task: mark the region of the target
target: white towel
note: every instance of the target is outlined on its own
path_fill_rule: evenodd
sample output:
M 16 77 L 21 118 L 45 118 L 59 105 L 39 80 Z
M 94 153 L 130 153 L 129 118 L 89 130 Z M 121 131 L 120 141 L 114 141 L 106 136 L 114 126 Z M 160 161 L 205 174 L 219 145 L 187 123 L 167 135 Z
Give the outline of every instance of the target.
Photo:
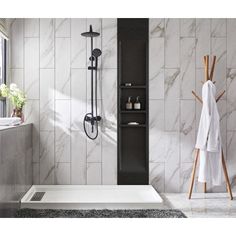
M 205 82 L 202 88 L 202 97 L 203 103 L 198 132 L 197 138 L 196 147 L 200 149 L 200 159 L 199 174 L 198 178 L 199 182 L 205 182 L 212 181 L 212 185 L 220 185 L 223 179 L 221 157 L 221 146 L 220 123 L 220 119 L 215 98 L 216 90 L 215 85 L 209 80 Z
M 8 117 L 4 118 L 0 118 L 0 126 L 13 126 L 21 124 L 21 118 L 17 117 L 13 117 L 9 118 L 11 117 Z

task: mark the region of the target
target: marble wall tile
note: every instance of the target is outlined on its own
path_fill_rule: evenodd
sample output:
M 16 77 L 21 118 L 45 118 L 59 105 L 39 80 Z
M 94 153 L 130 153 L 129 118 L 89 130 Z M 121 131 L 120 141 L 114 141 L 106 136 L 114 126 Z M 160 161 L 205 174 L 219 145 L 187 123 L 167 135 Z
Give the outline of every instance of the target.
M 102 60 L 102 68 L 117 68 L 117 19 L 113 18 L 112 19 L 106 18 L 104 19 L 102 19 L 102 59 L 100 58 L 98 59 Z
M 195 129 L 196 131 L 195 124 L 195 101 L 193 100 L 181 100 L 180 107 L 181 112 L 180 115 L 180 120 L 181 118 L 180 125 L 180 154 L 181 162 L 192 162 L 193 160 L 193 156 L 195 144 Z
M 227 134 L 227 152 L 226 156 L 227 162 L 227 167 L 229 176 L 231 183 L 231 187 L 235 189 L 236 185 L 236 176 L 235 172 L 236 158 L 235 154 L 236 152 L 236 132 L 234 131 L 228 131 Z
M 39 185 L 40 183 L 40 164 L 38 163 L 34 163 L 32 164 L 33 166 L 33 184 L 35 185 Z
M 28 19 L 24 19 L 24 36 L 27 37 L 39 37 L 39 19 L 37 18 L 26 18 Z
M 196 19 L 192 18 L 187 18 L 183 19 L 180 19 L 180 36 L 183 37 L 195 37 L 196 29 Z
M 236 24 L 236 19 L 227 19 L 227 68 L 235 68 L 236 70 L 236 36 L 235 32 Z
M 87 163 L 87 184 L 90 185 L 94 185 L 103 183 L 101 181 L 101 163 Z
M 86 59 L 87 61 L 86 54 L 86 38 L 81 36 L 81 32 L 82 33 L 87 31 L 86 24 L 86 19 L 71 19 L 71 68 L 86 68 Z
M 101 79 L 102 87 L 102 93 L 101 91 L 102 96 L 101 105 L 102 125 L 103 131 L 116 132 L 117 128 L 117 77 L 117 70 L 115 69 L 103 69 L 102 74 L 102 81 Z
M 11 25 L 10 35 L 11 39 L 11 68 L 23 68 L 24 66 L 24 20 L 22 19 L 14 19 Z
M 24 81 L 24 69 L 11 69 L 11 83 L 15 83 L 18 87 L 19 89 L 23 90 L 24 84 L 23 85 Z
M 71 129 L 74 130 L 78 130 L 83 131 L 83 120 L 86 113 L 86 108 L 87 102 L 86 95 L 87 97 L 86 90 L 87 86 L 86 79 L 86 74 L 87 70 L 85 69 L 71 69 Z
M 70 162 L 70 111 L 70 100 L 56 100 L 55 107 L 56 105 L 55 122 L 55 158 L 56 162 Z
M 176 100 L 173 99 L 165 101 L 165 131 L 179 131 L 180 125 L 180 104 L 179 100 Z
M 87 162 L 101 162 L 102 156 L 101 139 L 101 132 L 100 132 L 101 130 L 99 129 L 99 133 L 97 138 L 94 140 L 87 139 Z
M 25 38 L 24 47 L 24 86 L 28 99 L 39 99 L 39 39 L 37 38 Z
M 71 31 L 70 33 L 70 28 L 71 20 L 67 18 L 57 18 L 55 21 L 55 33 L 56 37 L 70 37 Z
M 40 68 L 54 68 L 54 53 L 55 49 L 54 34 L 54 19 L 49 19 L 43 18 L 45 19 L 40 19 Z
M 149 38 L 162 37 L 164 37 L 165 33 L 165 19 L 161 18 L 162 19 L 158 18 L 150 18 L 149 21 Z
M 165 19 L 165 68 L 177 68 L 180 66 L 179 53 L 179 42 L 180 38 L 179 21 L 181 20 L 177 19 Z
M 165 69 L 165 75 L 164 88 L 165 90 L 164 97 L 166 101 L 169 100 L 175 100 L 180 98 L 180 70 L 178 69 Z
M 193 166 L 193 163 L 181 163 L 180 170 L 180 192 L 186 192 L 184 193 L 188 192 L 190 183 L 192 170 Z M 195 191 L 196 187 L 195 183 L 194 186 L 193 191 Z
M 170 164 L 169 162 L 169 164 L 165 164 L 165 192 L 179 192 L 180 190 L 180 170 L 179 165 Z
M 52 131 L 41 131 L 40 134 L 40 180 L 40 184 L 54 184 L 55 165 L 54 162 L 54 132 Z
M 159 193 L 165 192 L 164 186 L 165 182 L 164 178 L 165 174 L 165 168 L 164 163 L 150 163 L 149 166 L 149 184 L 151 184 Z
M 98 137 L 94 141 L 90 139 L 87 139 L 87 162 L 101 162 L 101 155 L 102 151 L 101 142 L 101 130 L 102 122 L 104 121 L 100 121 L 98 127 Z M 91 100 L 87 100 L 87 113 L 90 113 L 91 111 Z M 101 102 L 102 102 L 99 98 L 98 103 L 98 115 L 101 115 Z M 92 131 L 90 130 L 92 129 L 88 129 L 88 132 Z M 94 111 L 95 113 L 95 110 Z
M 226 27 L 227 29 L 226 24 L 227 26 L 226 22 L 226 19 L 220 18 L 213 18 L 215 19 L 211 19 L 211 37 L 226 37 Z
M 236 121 L 235 123 L 236 117 L 236 95 L 235 91 L 236 83 L 236 70 L 234 69 L 228 69 L 227 74 L 227 130 L 236 130 Z
M 116 131 L 111 131 L 113 132 L 107 131 L 109 132 L 103 132 L 102 135 L 102 184 L 107 184 L 107 185 L 111 184 L 112 185 L 116 185 L 117 183 L 117 135 Z
M 52 69 L 40 69 L 40 130 L 54 130 L 54 112 L 55 108 L 54 103 L 54 70 Z
M 176 132 L 169 132 L 165 135 L 168 135 L 166 139 L 166 151 L 164 155 L 165 155 L 165 192 L 179 192 L 180 188 L 180 169 L 179 150 L 179 134 Z
M 70 99 L 70 38 L 56 38 L 56 53 L 55 57 L 56 63 L 56 69 L 55 73 L 56 77 L 56 99 Z
M 195 38 L 182 38 L 180 42 L 180 59 L 181 63 L 180 68 L 180 98 L 185 99 L 192 99 L 192 95 L 191 91 L 196 89 L 195 88 L 195 42 L 196 42 Z
M 70 163 L 57 163 L 55 167 L 55 184 L 62 184 L 60 185 L 66 184 L 64 185 L 70 184 Z
M 33 146 L 33 162 L 39 162 L 39 135 L 40 137 L 39 130 L 39 100 L 27 100 L 27 102 L 24 109 L 25 121 L 27 123 L 33 123 L 32 133 L 33 137 L 32 136 Z
M 204 66 L 203 57 L 210 54 L 210 37 L 211 31 L 210 29 L 211 23 L 210 19 L 203 19 L 197 18 L 196 21 L 196 67 L 199 68 L 203 68 Z
M 87 158 L 86 145 L 86 141 L 87 137 L 86 137 L 84 132 L 78 131 L 72 131 L 71 134 L 71 184 L 81 184 L 83 185 L 87 183 L 87 174 L 86 176 L 87 168 Z
M 217 104 L 218 110 L 220 117 L 220 125 L 221 135 L 221 139 L 222 145 L 224 152 L 226 152 L 226 148 L 227 148 L 226 144 L 227 136 L 227 104 L 226 100 L 222 99 L 220 100 L 219 100 Z
M 96 18 L 87 18 L 87 22 L 86 31 L 89 31 L 90 25 L 92 25 L 92 28 L 94 32 L 96 32 L 100 33 L 101 36 L 97 37 L 94 38 L 93 43 L 93 48 L 97 48 L 101 49 L 102 47 L 102 38 L 101 40 L 102 34 L 102 19 Z M 87 45 L 87 53 L 86 51 L 87 66 L 91 65 L 90 64 L 89 58 L 91 55 L 91 47 L 90 38 L 88 38 L 86 39 Z M 99 60 L 98 63 L 98 67 L 101 68 L 101 60 Z
M 164 161 L 164 157 L 163 153 L 165 152 L 165 144 L 164 123 L 164 101 L 162 100 L 150 100 L 149 103 L 149 108 L 150 112 L 149 117 L 149 161 L 152 162 L 162 162 Z
M 149 99 L 163 99 L 164 97 L 164 46 L 164 38 L 150 38 L 149 43 L 149 82 L 150 84 Z
M 216 63 L 213 78 L 214 81 L 216 81 L 216 88 L 217 94 L 221 93 L 222 91 L 226 89 L 226 46 L 226 38 L 212 38 L 211 41 L 212 55 L 215 55 L 216 57 Z M 226 98 L 226 95 L 225 95 L 221 98 Z

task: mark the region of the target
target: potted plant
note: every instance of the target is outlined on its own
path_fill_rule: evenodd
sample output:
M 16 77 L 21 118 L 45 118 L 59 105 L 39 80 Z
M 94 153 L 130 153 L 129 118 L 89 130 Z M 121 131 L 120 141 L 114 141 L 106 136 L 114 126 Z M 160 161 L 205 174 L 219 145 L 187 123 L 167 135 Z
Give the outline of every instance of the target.
M 16 84 L 12 83 L 9 88 L 6 84 L 1 84 L 0 87 L 0 96 L 4 97 L 9 98 L 11 103 L 13 106 L 13 110 L 11 116 L 12 117 L 20 117 L 22 121 L 23 122 L 24 122 L 23 107 L 25 105 L 26 101 L 26 97 L 25 93 L 18 88 Z

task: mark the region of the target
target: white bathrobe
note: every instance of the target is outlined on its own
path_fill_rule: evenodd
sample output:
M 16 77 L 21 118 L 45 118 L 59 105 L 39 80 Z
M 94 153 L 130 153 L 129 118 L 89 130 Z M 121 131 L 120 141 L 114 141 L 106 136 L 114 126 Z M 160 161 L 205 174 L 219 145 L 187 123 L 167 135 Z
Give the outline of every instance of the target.
M 215 98 L 216 90 L 215 85 L 209 80 L 205 82 L 202 88 L 202 99 L 203 103 L 198 132 L 197 137 L 196 145 L 195 147 L 200 149 L 200 160 L 198 182 L 206 182 L 211 181 L 213 185 L 220 185 L 222 182 L 222 174 L 221 149 L 220 123 L 220 119 Z

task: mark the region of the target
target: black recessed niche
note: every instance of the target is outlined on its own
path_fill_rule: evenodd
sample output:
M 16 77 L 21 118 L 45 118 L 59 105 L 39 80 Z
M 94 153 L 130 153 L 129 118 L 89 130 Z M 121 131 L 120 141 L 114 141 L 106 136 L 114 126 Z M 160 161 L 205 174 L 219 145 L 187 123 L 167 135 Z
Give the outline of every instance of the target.
M 118 72 L 118 104 L 117 108 L 118 112 L 118 185 L 137 185 L 148 184 L 149 178 L 149 134 L 148 113 L 149 115 L 148 91 L 149 87 L 148 82 L 148 70 L 149 32 L 149 23 L 148 19 L 118 19 Z M 129 96 L 133 98 L 132 103 L 134 103 L 136 97 L 138 96 L 141 104 L 141 110 L 126 110 L 126 104 Z M 130 125 L 129 122 L 137 122 L 137 125 Z

